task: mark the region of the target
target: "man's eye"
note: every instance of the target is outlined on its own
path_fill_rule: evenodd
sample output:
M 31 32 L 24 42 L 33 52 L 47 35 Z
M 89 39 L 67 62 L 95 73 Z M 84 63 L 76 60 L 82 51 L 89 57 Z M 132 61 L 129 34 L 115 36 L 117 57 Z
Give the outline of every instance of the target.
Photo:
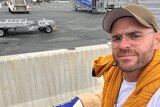
M 137 39 L 142 38 L 142 34 L 135 34 L 131 35 L 128 35 L 130 39 Z
M 121 40 L 121 37 L 117 35 L 113 35 L 115 36 L 112 36 L 112 41 L 117 41 Z

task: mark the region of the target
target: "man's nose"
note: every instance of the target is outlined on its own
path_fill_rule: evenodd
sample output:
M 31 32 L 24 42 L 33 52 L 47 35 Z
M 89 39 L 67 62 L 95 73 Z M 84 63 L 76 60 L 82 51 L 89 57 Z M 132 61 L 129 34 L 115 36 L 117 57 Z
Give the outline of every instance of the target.
M 122 36 L 124 37 L 122 37 L 118 47 L 122 49 L 124 49 L 130 47 L 131 45 L 128 39 L 127 39 L 125 35 Z

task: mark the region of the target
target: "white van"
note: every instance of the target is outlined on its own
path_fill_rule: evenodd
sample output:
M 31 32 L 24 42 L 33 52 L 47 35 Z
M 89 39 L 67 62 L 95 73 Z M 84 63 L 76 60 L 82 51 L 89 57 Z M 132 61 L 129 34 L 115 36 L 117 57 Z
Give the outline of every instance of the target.
M 5 3 L 7 3 L 9 12 L 14 13 L 21 12 L 25 13 L 23 12 L 28 13 L 32 10 L 31 9 L 29 5 L 28 6 L 25 0 L 10 0 Z

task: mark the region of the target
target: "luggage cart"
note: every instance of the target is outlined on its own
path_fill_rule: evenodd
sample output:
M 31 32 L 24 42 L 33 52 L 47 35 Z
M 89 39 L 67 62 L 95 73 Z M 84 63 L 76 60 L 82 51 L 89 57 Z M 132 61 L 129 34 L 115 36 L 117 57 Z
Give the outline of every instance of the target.
M 52 20 L 47 19 L 43 18 L 30 19 L 24 18 L 25 19 L 21 18 L 23 19 L 0 19 L 0 37 L 4 36 L 10 31 L 15 31 L 21 28 L 25 28 L 30 32 L 32 32 L 36 30 L 43 31 L 47 33 L 53 32 L 52 31 L 55 26 L 55 22 Z

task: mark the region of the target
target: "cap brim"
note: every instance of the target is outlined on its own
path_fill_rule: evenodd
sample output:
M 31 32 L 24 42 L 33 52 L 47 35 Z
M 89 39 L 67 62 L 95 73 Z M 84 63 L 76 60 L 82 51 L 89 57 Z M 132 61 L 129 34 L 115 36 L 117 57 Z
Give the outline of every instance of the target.
M 144 20 L 133 13 L 123 8 L 116 8 L 112 10 L 108 13 L 106 15 L 103 20 L 102 26 L 105 31 L 109 33 L 111 32 L 112 26 L 115 21 L 120 18 L 125 17 L 133 17 L 137 19 L 141 24 L 147 27 L 152 27 L 144 21 Z

